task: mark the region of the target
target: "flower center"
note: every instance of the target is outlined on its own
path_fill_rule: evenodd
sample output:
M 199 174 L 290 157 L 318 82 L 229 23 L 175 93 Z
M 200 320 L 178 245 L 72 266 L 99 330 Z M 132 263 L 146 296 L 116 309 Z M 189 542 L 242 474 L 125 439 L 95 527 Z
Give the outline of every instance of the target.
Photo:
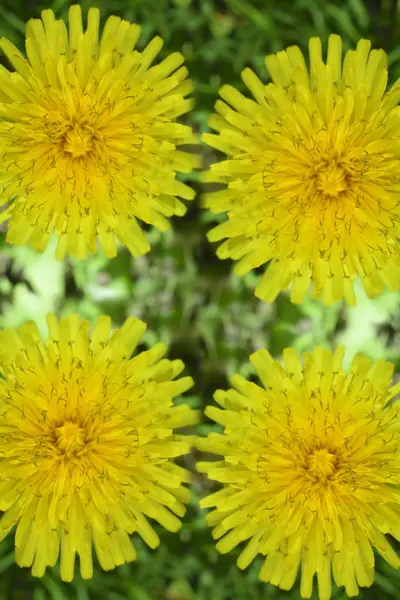
M 333 159 L 329 162 L 318 166 L 316 170 L 316 174 L 315 185 L 317 189 L 325 195 L 333 197 L 338 197 L 340 193 L 346 190 L 348 186 L 348 182 L 347 180 L 348 174 L 341 164 Z
M 86 127 L 76 124 L 66 133 L 64 140 L 64 151 L 70 153 L 73 157 L 77 158 L 83 156 L 92 150 L 93 146 L 93 139 L 91 134 Z
M 332 476 L 335 471 L 336 467 L 337 459 L 336 455 L 330 452 L 326 448 L 322 448 L 314 451 L 308 456 L 307 463 L 308 470 L 311 475 L 316 478 L 321 480 L 325 480 Z
M 63 425 L 56 428 L 55 431 L 56 443 L 58 448 L 65 453 L 73 453 L 75 454 L 81 450 L 85 445 L 86 436 L 85 434 L 85 430 L 76 423 L 71 421 L 66 421 Z

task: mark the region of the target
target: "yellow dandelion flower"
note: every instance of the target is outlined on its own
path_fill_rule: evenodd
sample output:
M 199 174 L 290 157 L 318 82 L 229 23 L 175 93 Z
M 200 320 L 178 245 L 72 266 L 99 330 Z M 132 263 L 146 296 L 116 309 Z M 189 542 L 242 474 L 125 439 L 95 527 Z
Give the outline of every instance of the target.
M 177 531 L 190 493 L 184 485 L 191 476 L 185 469 L 173 463 L 172 459 L 190 451 L 191 437 L 174 433 L 175 429 L 197 422 L 197 412 L 184 405 L 174 406 L 172 399 L 192 386 L 192 379 L 188 376 L 172 381 L 184 368 L 182 361 L 162 359 L 166 347 L 161 344 L 130 358 L 145 329 L 144 323 L 132 317 L 109 337 L 111 324 L 109 317 L 100 317 L 89 336 L 90 323 L 73 315 L 58 322 L 54 315 L 48 315 L 49 338 L 44 346 L 35 324 L 30 321 L 18 330 L 5 330 L 0 333 L 0 509 L 4 513 L 0 520 L 0 541 L 15 527 L 16 562 L 23 567 L 32 566 L 32 575 L 41 577 L 47 566 L 54 566 L 60 553 L 61 578 L 65 581 L 73 580 L 76 554 L 80 559 L 80 571 L 83 578 L 93 577 L 92 544 L 102 568 L 106 570 L 135 559 L 135 551 L 128 534 L 137 532 L 152 549 L 158 546 L 160 540 L 148 519 L 155 520 L 170 531 Z
M 316 574 L 320 600 L 331 598 L 331 573 L 337 586 L 344 586 L 348 596 L 357 596 L 360 586 L 370 586 L 374 579 L 374 547 L 392 567 L 399 568 L 400 560 L 384 535 L 388 533 L 400 541 L 400 429 L 399 406 L 391 401 L 400 390 L 400 385 L 390 388 L 393 365 L 380 360 L 373 363 L 361 354 L 355 357 L 347 375 L 342 368 L 343 347 L 333 353 L 319 347 L 304 355 L 304 369 L 293 349 L 284 350 L 284 367 L 265 350 L 258 351 L 250 358 L 264 387 L 234 375 L 231 380 L 235 389 L 216 392 L 215 399 L 222 408 L 208 407 L 205 414 L 224 427 L 224 433 L 213 433 L 197 442 L 201 450 L 222 455 L 223 459 L 213 462 L 199 462 L 198 469 L 225 486 L 201 501 L 202 507 L 216 507 L 208 516 L 219 551 L 225 553 L 244 541 L 249 541 L 236 562 L 241 569 L 246 568 L 258 554 L 265 556 L 259 578 L 285 590 L 291 589 L 300 570 L 301 574 L 301 598 L 312 597 L 314 575 Z
M 116 255 L 116 240 L 127 247 L 135 257 L 147 252 L 150 248 L 138 220 L 164 231 L 170 226 L 166 217 L 185 214 L 185 205 L 177 197 L 193 199 L 194 191 L 176 179 L 176 172 L 188 173 L 198 164 L 197 156 L 176 149 L 180 145 L 194 142 L 191 127 L 176 123 L 176 118 L 191 109 L 192 100 L 185 98 L 192 89 L 181 53 L 173 53 L 157 65 L 151 66 L 162 46 L 162 40 L 156 36 L 141 53 L 134 48 L 141 29 L 137 26 L 112 15 L 107 21 L 99 39 L 99 9 L 89 8 L 87 30 L 83 31 L 81 9 L 78 4 L 69 8 L 69 33 L 64 21 L 56 20 L 52 10 L 43 10 L 41 19 L 30 20 L 27 25 L 26 59 L 10 41 L 1 38 L 0 47 L 16 71 L 12 73 L 0 65 L 0 195 L 9 206 L 0 216 L 1 222 L 10 218 L 7 242 L 20 245 L 29 244 L 41 253 L 45 249 L 52 231 L 58 236 L 57 258 L 61 259 L 68 253 L 82 259 L 95 252 L 97 238 L 108 258 Z
M 204 134 L 204 141 L 226 154 L 228 159 L 213 165 L 204 180 L 228 184 L 228 188 L 205 195 L 205 203 L 214 213 L 227 213 L 228 219 L 210 231 L 209 240 L 216 241 L 227 238 L 218 249 L 219 258 L 240 259 L 234 270 L 240 275 L 271 261 L 256 290 L 256 295 L 268 303 L 291 284 L 291 301 L 302 303 L 311 285 L 314 298 L 320 298 L 327 305 L 344 298 L 350 306 L 355 303 L 353 281 L 359 276 L 369 297 L 374 297 L 385 289 L 397 290 L 400 286 L 400 110 L 397 106 L 400 96 L 400 80 L 387 93 L 387 57 L 383 50 L 370 50 L 370 41 L 363 40 L 342 59 L 342 45 L 340 36 L 332 35 L 329 39 L 327 61 L 323 62 L 320 39 L 314 38 L 309 42 L 310 70 L 296 45 L 265 59 L 273 82 L 265 86 L 250 69 L 243 70 L 242 77 L 255 99 L 249 99 L 230 86 L 222 87 L 215 111 L 208 124 L 219 134 Z

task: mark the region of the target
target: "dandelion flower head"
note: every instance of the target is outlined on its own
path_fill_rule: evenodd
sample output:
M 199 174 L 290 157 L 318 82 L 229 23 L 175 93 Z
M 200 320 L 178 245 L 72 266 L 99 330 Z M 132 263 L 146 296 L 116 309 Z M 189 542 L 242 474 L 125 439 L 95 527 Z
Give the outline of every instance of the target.
M 234 271 L 240 275 L 270 262 L 256 290 L 256 295 L 266 302 L 273 302 L 281 290 L 291 287 L 291 301 L 301 304 L 311 286 L 313 296 L 327 305 L 344 298 L 349 305 L 355 304 L 353 281 L 359 277 L 368 296 L 374 297 L 385 289 L 396 290 L 400 285 L 400 110 L 397 105 L 400 97 L 400 81 L 387 91 L 387 56 L 383 50 L 370 50 L 371 42 L 361 39 L 356 49 L 346 52 L 342 66 L 342 42 L 338 34 L 329 37 L 327 60 L 323 60 L 320 39 L 312 38 L 309 43 L 310 65 L 308 69 L 300 49 L 296 45 L 265 59 L 272 81 L 266 87 L 250 69 L 245 69 L 241 76 L 255 99 L 249 99 L 230 86 L 223 86 L 210 125 L 218 134 L 204 134 L 204 141 L 227 155 L 227 159 L 213 165 L 205 175 L 205 181 L 225 183 L 227 188 L 206 195 L 204 204 L 216 213 L 227 213 L 228 219 L 209 232 L 210 241 L 226 240 L 218 247 L 218 257 L 239 260 Z
M 208 407 L 205 414 L 224 427 L 224 433 L 213 433 L 198 441 L 199 449 L 223 456 L 220 460 L 199 463 L 198 469 L 222 484 L 223 488 L 202 500 L 202 507 L 215 507 L 207 516 L 220 552 L 225 553 L 247 540 L 236 564 L 245 569 L 259 553 L 265 557 L 259 575 L 261 580 L 289 591 L 300 573 L 300 593 L 302 598 L 311 598 L 313 590 L 313 580 L 316 573 L 320 600 L 331 599 L 331 578 L 339 586 L 344 586 L 348 596 L 357 596 L 360 586 L 370 586 L 374 579 L 374 547 L 392 567 L 400 568 L 400 561 L 385 534 L 400 540 L 400 430 L 399 407 L 393 400 L 400 386 L 390 387 L 393 365 L 380 360 L 374 363 L 362 355 L 355 356 L 348 374 L 342 368 L 343 347 L 332 353 L 320 347 L 304 355 L 304 368 L 293 348 L 284 350 L 284 367 L 265 350 L 257 351 L 250 359 L 261 381 L 262 387 L 235 374 L 231 380 L 235 389 L 216 392 L 215 399 L 222 408 Z
M 176 118 L 190 110 L 192 101 L 186 97 L 192 89 L 180 52 L 173 53 L 158 64 L 151 66 L 162 47 L 162 40 L 156 36 L 142 52 L 134 50 L 141 28 L 115 16 L 108 18 L 99 40 L 99 10 L 91 7 L 88 12 L 87 29 L 83 30 L 81 8 L 75 5 L 69 8 L 69 32 L 63 20 L 56 20 L 52 10 L 43 10 L 41 19 L 29 20 L 26 30 L 26 59 L 8 39 L 0 39 L 0 47 L 15 70 L 11 72 L 0 65 L 0 153 L 1 159 L 0 192 L 3 203 L 9 206 L 0 216 L 1 222 L 9 218 L 8 242 L 20 245 L 28 244 L 42 253 L 53 231 L 58 237 L 57 257 L 61 259 L 68 253 L 81 259 L 96 250 L 98 240 L 106 255 L 112 257 L 116 255 L 117 241 L 128 248 L 135 257 L 149 251 L 149 245 L 139 223 L 141 221 L 162 230 L 169 228 L 167 217 L 185 214 L 185 205 L 177 198 L 191 199 L 195 192 L 176 178 L 177 172 L 188 173 L 197 163 L 197 156 L 177 149 L 179 145 L 194 142 L 191 127 L 176 122 Z
M 144 331 L 146 324 L 132 317 L 110 335 L 110 318 L 99 317 L 90 336 L 90 324 L 73 315 L 58 322 L 54 315 L 48 315 L 49 337 L 44 345 L 35 324 L 27 323 L 19 329 L 3 330 L 0 335 L 0 510 L 4 512 L 0 520 L 0 539 L 4 539 L 15 525 L 16 562 L 23 567 L 32 567 L 32 574 L 39 577 L 60 558 L 61 577 L 65 582 L 73 579 L 76 554 L 80 559 L 80 571 L 83 578 L 92 578 L 92 546 L 102 568 L 108 570 L 135 559 L 135 550 L 128 534 L 137 532 L 152 549 L 158 546 L 159 539 L 149 519 L 157 522 L 170 531 L 178 531 L 189 495 L 185 482 L 189 482 L 189 473 L 171 460 L 190 451 L 191 436 L 176 434 L 174 429 L 195 423 L 198 415 L 186 405 L 174 405 L 172 399 L 192 386 L 191 377 L 174 378 L 184 369 L 182 361 L 162 359 L 166 347 L 161 344 L 130 358 Z

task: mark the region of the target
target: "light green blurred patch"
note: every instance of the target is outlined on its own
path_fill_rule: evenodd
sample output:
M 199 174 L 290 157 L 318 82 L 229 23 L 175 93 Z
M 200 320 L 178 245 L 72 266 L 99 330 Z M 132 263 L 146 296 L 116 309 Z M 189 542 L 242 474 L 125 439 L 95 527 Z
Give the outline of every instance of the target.
M 336 343 L 345 345 L 346 350 L 344 363 L 347 367 L 356 353 L 361 352 L 373 359 L 392 359 L 395 354 L 400 355 L 400 349 L 389 347 L 387 335 L 379 332 L 380 327 L 386 324 L 390 325 L 397 313 L 398 316 L 400 309 L 400 293 L 386 291 L 372 300 L 367 297 L 360 282 L 356 282 L 356 296 L 357 306 L 346 309 L 346 328 L 337 335 Z
M 11 271 L 17 272 L 21 271 L 27 283 L 18 283 L 13 289 L 8 301 L 4 305 L 2 314 L 0 316 L 0 327 L 18 327 L 28 320 L 32 320 L 36 322 L 43 336 L 47 330 L 45 315 L 50 312 L 57 313 L 64 297 L 64 280 L 65 266 L 63 262 L 54 259 L 57 240 L 53 238 L 45 252 L 41 255 L 29 247 L 7 246 L 4 250 L 8 260 L 12 263 Z

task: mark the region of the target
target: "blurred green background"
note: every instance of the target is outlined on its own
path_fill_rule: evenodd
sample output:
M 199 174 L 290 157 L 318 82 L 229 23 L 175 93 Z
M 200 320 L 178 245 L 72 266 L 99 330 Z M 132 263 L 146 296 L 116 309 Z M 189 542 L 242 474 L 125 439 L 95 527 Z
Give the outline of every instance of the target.
M 160 339 L 169 345 L 169 358 L 182 358 L 197 383 L 185 400 L 200 408 L 211 402 L 214 389 L 228 386 L 228 376 L 236 371 L 248 376 L 252 375 L 247 356 L 258 347 L 267 347 L 277 358 L 289 344 L 302 352 L 319 343 L 329 346 L 345 343 L 347 365 L 355 351 L 394 362 L 400 372 L 400 293 L 387 293 L 370 302 L 359 288 L 357 308 L 349 309 L 340 304 L 329 309 L 309 300 L 302 306 L 293 306 L 285 293 L 270 307 L 252 296 L 258 276 L 255 272 L 242 279 L 231 276 L 232 263 L 218 260 L 205 235 L 215 217 L 201 210 L 199 201 L 192 202 L 185 218 L 174 218 L 172 231 L 164 235 L 150 229 L 151 253 L 135 261 L 124 248 L 111 262 L 99 254 L 83 262 L 68 259 L 65 263 L 54 261 L 54 244 L 41 256 L 30 249 L 6 246 L 4 228 L 0 234 L 0 327 L 15 327 L 32 318 L 46 335 L 44 315 L 51 310 L 60 316 L 75 312 L 92 321 L 102 313 L 110 314 L 118 327 L 128 315 L 135 315 L 148 322 L 143 348 Z M 93 4 L 101 9 L 103 22 L 111 13 L 142 24 L 141 48 L 157 33 L 165 40 L 162 56 L 176 50 L 182 51 L 195 84 L 196 109 L 187 119 L 198 132 L 204 131 L 221 83 L 230 83 L 242 89 L 240 71 L 249 65 L 267 81 L 263 56 L 296 43 L 306 52 L 309 37 L 319 35 L 325 44 L 331 31 L 343 35 L 345 49 L 353 47 L 361 36 L 372 39 L 374 47 L 383 47 L 389 54 L 391 84 L 400 74 L 400 2 L 393 0 L 119 0 L 81 1 L 84 12 Z M 299 597 L 298 587 L 288 594 L 256 580 L 260 561 L 243 574 L 235 565 L 236 552 L 221 557 L 216 551 L 197 500 L 214 487 L 202 477 L 194 475 L 193 499 L 180 534 L 161 533 L 161 547 L 153 553 L 137 539 L 138 561 L 106 574 L 97 566 L 93 580 L 83 581 L 78 576 L 72 584 L 62 584 L 57 567 L 40 580 L 14 565 L 13 535 L 0 544 L 0 600 L 132 599 L 137 600 L 261 600 Z M 69 3 L 65 1 L 0 0 L 0 35 L 6 36 L 23 50 L 25 22 L 45 8 L 52 8 L 58 16 L 65 19 Z M 361 592 L 360 599 L 400 599 L 400 574 L 378 560 L 376 582 L 372 588 Z M 217 159 L 214 152 L 200 146 L 206 165 Z M 187 178 L 201 196 L 202 188 L 196 174 Z M 187 467 L 194 470 L 195 455 L 183 459 Z M 200 428 L 204 434 L 214 427 L 205 421 Z M 342 590 L 335 589 L 334 599 L 347 598 Z

